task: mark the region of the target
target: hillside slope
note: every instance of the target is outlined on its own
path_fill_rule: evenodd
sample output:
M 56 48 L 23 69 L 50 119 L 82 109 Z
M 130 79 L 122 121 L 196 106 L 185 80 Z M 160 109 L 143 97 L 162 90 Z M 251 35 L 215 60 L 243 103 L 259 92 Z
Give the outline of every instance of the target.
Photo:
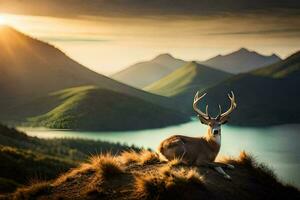
M 107 142 L 87 140 L 77 139 L 40 139 L 35 137 L 31 137 L 13 128 L 9 128 L 0 124 L 0 161 L 1 165 L 0 176 L 0 194 L 14 191 L 18 187 L 29 183 L 38 179 L 49 180 L 54 178 L 73 167 L 77 166 L 80 161 L 85 161 L 90 154 L 101 152 L 110 152 L 114 154 L 124 150 L 133 149 L 140 150 L 136 148 Z
M 231 74 L 202 65 L 195 62 L 190 62 L 182 67 L 178 69 L 164 78 L 145 88 L 148 91 L 157 94 L 166 96 L 171 97 L 177 101 L 182 105 L 187 108 L 189 112 L 192 112 L 191 107 L 192 100 L 194 96 L 197 91 L 202 91 L 232 76 Z
M 249 49 L 242 48 L 241 49 L 226 55 L 219 55 L 217 56 L 202 62 L 199 62 L 202 64 L 213 67 L 217 69 L 236 74 L 246 72 L 248 72 L 258 68 L 278 62 L 281 60 L 277 55 L 273 54 L 269 56 L 265 56 L 257 53 L 258 52 L 252 51 L 247 50 Z
M 8 112 L 11 121 L 19 122 L 26 126 L 38 126 L 62 129 L 85 130 L 110 131 L 132 130 L 162 127 L 187 121 L 190 119 L 181 114 L 169 109 L 145 101 L 141 99 L 93 86 L 83 86 L 81 87 L 71 88 L 53 93 L 45 97 L 37 99 L 29 103 L 15 107 Z
M 125 69 L 111 76 L 114 79 L 135 87 L 138 88 L 143 88 L 149 85 L 162 78 L 183 65 L 186 63 L 185 61 L 178 59 L 175 58 L 169 54 L 162 54 L 149 61 L 141 62 L 128 67 Z
M 10 27 L 4 26 L 0 26 L 0 45 L 1 49 L 0 54 L 0 90 L 1 96 L 6 98 L 0 98 L 0 107 L 1 111 L 0 116 L 1 120 L 9 121 L 12 119 L 7 117 L 8 114 L 14 115 L 11 111 L 16 111 L 15 115 L 27 115 L 27 113 L 23 113 L 13 108 L 19 105 L 27 103 L 33 99 L 42 98 L 52 92 L 72 87 L 88 85 L 94 85 L 112 91 L 124 94 L 124 98 L 131 96 L 137 98 L 128 98 L 125 100 L 133 100 L 132 104 L 142 99 L 146 105 L 149 101 L 149 108 L 154 104 L 162 107 L 166 107 L 171 109 L 175 109 L 176 102 L 164 97 L 148 93 L 126 85 L 94 72 L 88 69 L 71 59 L 62 52 L 53 46 L 25 35 Z M 113 100 L 113 96 L 107 96 L 107 99 Z M 33 106 L 31 112 L 35 112 L 35 106 Z M 145 109 L 143 109 L 146 115 L 149 112 Z M 176 110 L 174 113 L 175 114 L 181 111 Z M 180 122 L 185 122 L 187 118 Z M 107 95 L 113 93 L 107 92 Z M 162 127 L 165 124 L 161 123 Z M 52 103 L 49 107 L 53 106 Z M 44 110 L 45 112 L 50 110 Z
M 233 90 L 236 96 L 238 108 L 232 115 L 230 123 L 238 125 L 253 126 L 263 126 L 288 123 L 300 123 L 300 93 L 296 86 L 300 85 L 300 52 L 298 52 L 284 60 L 277 63 L 258 70 L 253 71 L 249 73 L 238 75 L 204 91 L 208 93 L 207 100 L 211 104 L 217 105 L 219 103 L 224 106 L 228 106 L 228 101 L 226 98 L 226 93 Z
M 48 93 L 71 87 L 86 85 L 96 85 L 103 88 L 143 99 L 150 102 L 171 108 L 173 103 L 168 99 L 142 91 L 118 82 L 90 70 L 71 59 L 60 50 L 51 45 L 28 36 L 10 27 L 4 26 L 0 26 L 0 45 L 1 49 L 0 54 L 0 94 L 6 98 L 0 98 L 0 109 L 4 110 L 19 103 L 23 103 L 29 100 L 47 95 Z
M 299 199 L 300 193 L 296 188 L 282 184 L 276 178 L 272 171 L 265 166 L 261 164 L 256 163 L 253 158 L 243 152 L 237 159 L 223 159 L 223 162 L 229 163 L 234 165 L 236 169 L 226 171 L 232 177 L 232 181 L 228 181 L 215 171 L 209 168 L 183 165 L 177 160 L 172 161 L 168 163 L 160 161 L 154 152 L 142 151 L 141 153 L 129 152 L 124 152 L 120 157 L 113 157 L 109 155 L 101 155 L 92 157 L 89 163 L 84 163 L 79 167 L 61 176 L 56 180 L 48 182 L 41 182 L 26 188 L 20 189 L 10 196 L 16 199 L 71 199 L 75 200 L 84 199 L 118 199 L 122 200 L 153 199 L 176 199 L 181 200 L 202 199 L 206 200 L 219 199 L 229 200 L 234 199 L 238 200 L 273 199 Z

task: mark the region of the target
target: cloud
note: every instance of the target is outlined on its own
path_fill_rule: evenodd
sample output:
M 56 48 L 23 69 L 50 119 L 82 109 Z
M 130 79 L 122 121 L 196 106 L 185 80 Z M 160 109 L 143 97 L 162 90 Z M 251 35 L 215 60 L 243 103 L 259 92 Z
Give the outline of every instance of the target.
M 211 1 L 213 0 L 91 0 L 87 1 L 79 0 L 46 0 L 42 1 L 38 0 L 28 0 L 24 1 L 16 0 L 0 0 L 0 11 L 5 12 L 11 12 L 25 14 L 55 16 L 82 16 L 80 15 L 119 17 L 157 17 L 164 18 L 169 16 L 186 17 L 208 16 L 219 15 L 231 15 L 252 13 L 262 13 L 266 15 L 272 15 L 289 16 L 293 15 L 300 16 L 300 0 L 217 0 Z
M 293 35 L 297 37 L 299 37 L 300 33 L 300 28 L 291 28 L 289 29 L 269 29 L 265 30 L 251 31 L 244 31 L 228 32 L 224 32 L 208 33 L 205 35 L 278 35 L 276 34 L 281 35 L 281 34 L 286 35 L 286 34 Z
M 54 37 L 48 36 L 40 36 L 39 39 L 52 42 L 108 42 L 112 40 L 101 39 L 93 38 L 74 37 L 66 37 L 58 36 Z

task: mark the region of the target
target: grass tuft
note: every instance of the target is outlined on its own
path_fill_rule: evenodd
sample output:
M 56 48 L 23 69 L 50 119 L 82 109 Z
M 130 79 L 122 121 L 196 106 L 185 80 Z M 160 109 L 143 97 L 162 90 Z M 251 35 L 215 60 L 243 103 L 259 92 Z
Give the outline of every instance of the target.
M 97 171 L 101 178 L 106 179 L 124 173 L 124 171 L 125 171 L 123 167 L 116 157 L 111 155 L 112 154 L 103 154 L 105 155 L 93 156 L 91 159 L 91 163 Z
M 140 159 L 140 154 L 137 152 L 133 150 L 129 150 L 131 151 L 123 151 L 120 156 L 120 159 L 123 164 L 128 165 L 135 163 L 138 163 Z
M 152 152 L 147 150 L 143 150 L 140 152 L 140 156 L 139 165 L 146 165 L 159 163 L 160 161 L 158 154 L 157 154 L 154 152 Z
M 142 151 L 138 152 L 132 150 L 130 151 L 126 151 L 122 153 L 120 158 L 122 163 L 127 165 L 132 164 L 136 164 L 141 166 L 155 164 L 160 163 L 161 161 L 158 154 L 154 152 L 152 152 L 148 150 L 143 149 Z
M 37 196 L 45 195 L 49 194 L 52 187 L 50 183 L 48 182 L 41 182 L 31 185 L 32 186 L 17 189 L 15 193 L 13 195 L 13 199 L 16 200 L 27 200 L 36 199 Z
M 187 188 L 193 186 L 197 186 L 198 189 L 204 190 L 205 188 L 204 184 L 203 179 L 195 169 L 188 169 L 182 168 L 179 170 L 174 170 L 171 166 L 166 165 L 160 168 L 157 174 L 152 174 L 152 173 L 141 175 L 135 177 L 135 185 L 134 183 L 135 191 L 135 197 L 139 199 L 176 199 L 182 195 L 181 192 Z
M 95 167 L 89 163 L 83 163 L 78 167 L 74 169 L 72 169 L 68 172 L 64 174 L 57 178 L 53 184 L 55 186 L 59 185 L 65 182 L 76 178 L 78 175 L 92 173 L 96 171 Z

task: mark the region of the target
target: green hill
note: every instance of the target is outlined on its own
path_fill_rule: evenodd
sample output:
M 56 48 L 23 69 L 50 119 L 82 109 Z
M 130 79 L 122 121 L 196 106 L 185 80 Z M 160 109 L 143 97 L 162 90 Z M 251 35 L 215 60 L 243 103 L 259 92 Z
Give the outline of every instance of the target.
M 290 56 L 289 58 L 282 61 L 254 71 L 250 74 L 268 77 L 276 78 L 281 79 L 285 78 L 289 78 L 292 76 L 298 76 L 300 71 L 300 64 L 299 59 L 300 55 L 300 51 Z
M 115 154 L 124 150 L 132 149 L 139 150 L 138 148 L 115 144 L 107 142 L 76 139 L 47 139 L 47 140 L 29 136 L 12 128 L 9 128 L 0 124 L 0 161 L 1 165 L 0 176 L 0 193 L 10 192 L 15 190 L 15 188 L 31 182 L 35 180 L 48 180 L 54 178 L 73 167 L 77 166 L 80 161 L 84 161 L 92 154 L 103 152 L 111 152 Z
M 177 69 L 186 63 L 185 61 L 178 59 L 175 58 L 169 54 L 162 54 L 149 61 L 141 62 L 128 67 L 121 71 L 116 73 L 117 74 L 112 75 L 113 80 L 114 79 L 135 87 L 139 88 L 143 88 L 155 82 Z
M 0 119 L 7 121 L 11 120 L 7 116 L 8 112 L 13 110 L 19 113 L 14 115 L 27 115 L 27 113 L 23 113 L 13 108 L 20 104 L 24 104 L 38 98 L 43 98 L 50 93 L 72 87 L 77 87 L 87 85 L 94 85 L 113 92 L 107 92 L 107 95 L 118 93 L 124 94 L 124 98 L 129 96 L 133 97 L 125 100 L 132 100 L 136 102 L 142 99 L 146 105 L 149 101 L 149 108 L 154 104 L 172 109 L 175 109 L 176 103 L 167 98 L 145 92 L 113 80 L 90 70 L 71 59 L 60 50 L 51 45 L 30 37 L 10 27 L 4 26 L 0 26 L 0 47 L 2 47 L 0 53 L 0 90 L 1 96 L 6 98 L 0 98 Z M 113 97 L 107 96 L 106 99 L 116 101 Z M 35 105 L 30 112 L 39 112 L 35 110 Z M 56 104 L 44 105 L 51 107 L 56 106 Z M 144 109 L 144 114 L 147 115 L 148 111 Z M 43 112 L 49 111 L 47 107 Z M 187 118 L 179 122 L 185 122 Z M 121 123 L 119 120 L 114 123 Z M 39 102 L 46 104 L 48 102 Z M 108 106 L 102 105 L 103 108 Z M 174 114 L 178 113 L 177 109 Z M 110 102 L 106 101 L 107 105 Z M 115 124 L 116 128 L 119 125 Z M 129 102 L 130 105 L 134 104 Z
M 145 88 L 147 91 L 161 95 L 167 96 L 175 99 L 187 108 L 191 108 L 191 103 L 194 96 L 197 91 L 202 91 L 209 87 L 218 83 L 232 76 L 231 74 L 218 70 L 199 64 L 195 62 L 190 62 L 183 66 L 167 76 L 151 85 Z
M 210 104 L 215 105 L 220 104 L 226 107 L 228 102 L 226 95 L 229 91 L 233 90 L 236 96 L 238 107 L 237 111 L 233 113 L 230 123 L 238 125 L 251 126 L 263 126 L 288 123 L 300 123 L 300 94 L 298 88 L 300 84 L 300 52 L 298 52 L 284 60 L 277 63 L 252 72 L 235 76 L 204 91 L 208 93 L 207 100 Z
M 190 120 L 175 111 L 145 101 L 137 98 L 108 90 L 93 86 L 83 86 L 74 88 L 67 89 L 53 93 L 45 97 L 37 99 L 29 103 L 15 107 L 9 111 L 11 121 L 18 122 L 26 126 L 40 126 L 52 128 L 66 129 L 87 130 L 108 131 L 131 130 L 162 127 Z

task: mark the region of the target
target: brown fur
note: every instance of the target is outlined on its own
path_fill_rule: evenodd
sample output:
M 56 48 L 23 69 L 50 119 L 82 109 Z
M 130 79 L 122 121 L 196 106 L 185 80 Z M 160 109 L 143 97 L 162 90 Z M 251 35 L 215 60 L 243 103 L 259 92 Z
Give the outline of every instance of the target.
M 212 138 L 209 133 L 204 137 L 191 137 L 179 135 L 175 135 L 168 138 L 163 141 L 160 145 L 158 151 L 169 160 L 175 159 L 175 158 L 179 159 L 184 163 L 190 165 L 198 165 L 198 166 L 213 162 L 218 154 L 220 149 L 220 145 L 215 142 Z

